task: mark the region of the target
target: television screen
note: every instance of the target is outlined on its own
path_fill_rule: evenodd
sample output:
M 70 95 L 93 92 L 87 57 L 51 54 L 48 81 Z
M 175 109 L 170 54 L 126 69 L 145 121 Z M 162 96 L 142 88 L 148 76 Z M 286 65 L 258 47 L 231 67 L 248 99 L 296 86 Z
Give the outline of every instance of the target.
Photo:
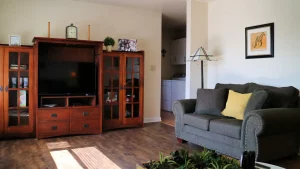
M 89 62 L 78 62 L 70 61 L 72 62 L 64 61 L 49 61 L 49 60 L 45 62 L 41 61 L 39 62 L 38 77 L 39 95 L 96 95 L 96 67 L 95 63 Z

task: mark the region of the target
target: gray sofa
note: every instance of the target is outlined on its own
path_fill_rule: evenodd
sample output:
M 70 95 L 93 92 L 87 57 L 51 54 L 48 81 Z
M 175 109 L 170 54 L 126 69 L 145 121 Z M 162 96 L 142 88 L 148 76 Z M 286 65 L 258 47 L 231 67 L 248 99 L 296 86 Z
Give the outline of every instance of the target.
M 264 162 L 277 159 L 288 156 L 294 156 L 298 154 L 300 139 L 299 141 L 300 131 L 300 109 L 298 108 L 299 92 L 295 87 L 288 87 L 279 88 L 275 87 L 259 85 L 254 83 L 249 83 L 245 84 L 216 84 L 215 90 L 224 88 L 229 90 L 233 90 L 240 93 L 248 93 L 252 92 L 256 89 L 264 89 L 270 92 L 268 106 L 245 114 L 244 121 L 226 117 L 194 113 L 196 105 L 196 99 L 189 99 L 176 101 L 173 105 L 173 112 L 175 115 L 176 122 L 175 126 L 176 136 L 179 141 L 187 141 L 216 151 L 223 154 L 239 159 L 243 151 L 256 151 L 256 160 Z

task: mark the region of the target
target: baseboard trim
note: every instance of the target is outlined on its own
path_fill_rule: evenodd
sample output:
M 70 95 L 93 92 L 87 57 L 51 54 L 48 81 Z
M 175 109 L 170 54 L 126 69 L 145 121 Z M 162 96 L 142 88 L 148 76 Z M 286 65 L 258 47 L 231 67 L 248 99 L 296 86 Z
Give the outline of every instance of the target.
M 154 117 L 152 118 L 144 118 L 144 123 L 150 123 L 157 122 L 161 122 L 161 117 Z

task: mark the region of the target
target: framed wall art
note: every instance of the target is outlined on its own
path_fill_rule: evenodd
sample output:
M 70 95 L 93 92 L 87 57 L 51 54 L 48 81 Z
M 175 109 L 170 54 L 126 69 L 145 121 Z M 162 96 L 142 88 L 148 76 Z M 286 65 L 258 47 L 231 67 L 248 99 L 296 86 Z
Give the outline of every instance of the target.
M 274 23 L 268 23 L 270 24 L 266 24 L 249 27 L 245 28 L 245 41 L 246 47 L 245 45 L 246 51 L 246 59 L 265 58 L 270 58 L 274 57 Z

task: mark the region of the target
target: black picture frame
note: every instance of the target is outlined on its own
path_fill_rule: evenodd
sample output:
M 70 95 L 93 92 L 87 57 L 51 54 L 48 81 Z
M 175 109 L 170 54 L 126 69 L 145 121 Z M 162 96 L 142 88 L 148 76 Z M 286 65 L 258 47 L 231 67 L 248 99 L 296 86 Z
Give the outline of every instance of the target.
M 274 58 L 274 23 L 267 23 L 269 24 L 264 24 L 255 26 L 247 27 L 245 29 L 245 59 L 250 59 L 267 58 Z M 260 28 L 266 28 L 264 27 L 269 27 L 270 31 L 270 54 L 253 55 L 249 55 L 248 46 L 248 31 Z

